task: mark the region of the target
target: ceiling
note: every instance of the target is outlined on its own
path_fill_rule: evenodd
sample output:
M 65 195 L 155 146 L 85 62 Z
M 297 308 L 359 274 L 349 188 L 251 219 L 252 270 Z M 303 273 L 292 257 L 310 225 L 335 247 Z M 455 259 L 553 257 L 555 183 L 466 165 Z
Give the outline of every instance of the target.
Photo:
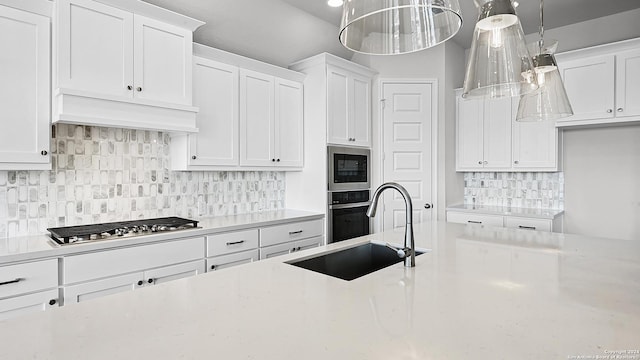
M 144 0 L 144 1 L 205 21 L 207 24 L 197 30 L 193 36 L 196 42 L 284 67 L 295 61 L 323 52 L 327 52 L 349 59 L 352 53 L 344 48 L 337 39 L 342 8 L 332 8 L 326 5 L 326 0 L 181 0 Z M 634 9 L 640 8 L 640 0 L 545 0 L 544 15 L 545 29 L 550 29 Z M 453 40 L 464 48 L 469 48 L 477 13 L 473 0 L 459 0 L 463 19 L 463 27 Z M 539 25 L 539 0 L 519 0 L 518 12 L 525 34 L 537 33 Z

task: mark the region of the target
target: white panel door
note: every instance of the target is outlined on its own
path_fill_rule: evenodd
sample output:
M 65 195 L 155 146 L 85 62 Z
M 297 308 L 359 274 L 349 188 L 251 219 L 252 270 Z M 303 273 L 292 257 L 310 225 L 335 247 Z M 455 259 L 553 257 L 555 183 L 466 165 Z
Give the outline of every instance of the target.
M 616 117 L 640 116 L 640 50 L 632 50 L 616 54 Z
M 557 122 L 581 120 L 602 119 L 614 117 L 614 93 L 615 89 L 614 62 L 614 55 L 607 55 L 575 60 L 565 61 L 558 64 L 566 91 L 575 115 L 566 118 L 558 119 Z
M 488 100 L 484 102 L 484 124 L 483 138 L 484 168 L 497 169 L 506 169 L 511 168 L 511 138 L 512 108 L 511 98 L 500 98 L 502 99 Z
M 189 165 L 227 165 L 231 166 L 238 165 L 239 157 L 239 146 L 238 142 L 239 126 L 239 88 L 238 68 L 233 66 L 194 56 L 193 104 L 200 108 L 196 118 L 199 134 L 189 135 Z
M 240 73 L 240 164 L 247 166 L 271 166 L 275 163 L 274 142 L 274 78 L 264 74 L 242 69 Z
M 50 22 L 46 17 L 6 7 L 0 6 L 0 69 L 0 98 L 2 102 L 0 109 L 0 163 L 20 163 L 45 164 L 49 163 L 50 85 Z
M 133 14 L 125 11 L 90 0 L 59 0 L 58 5 L 59 16 L 58 73 L 59 88 L 70 88 L 104 94 L 125 97 L 133 97 Z
M 352 111 L 350 125 L 349 124 L 350 129 L 349 133 L 352 138 L 352 145 L 371 147 L 371 140 L 370 93 L 370 80 L 365 77 L 354 76 L 350 81 L 352 88 L 350 92 L 351 100 L 349 103 L 350 110 Z
M 405 187 L 410 194 L 413 205 L 413 222 L 417 223 L 432 219 L 433 187 L 433 177 L 432 156 L 433 152 L 432 133 L 432 126 L 436 109 L 435 96 L 437 89 L 433 83 L 383 83 L 383 92 L 384 105 L 383 114 L 384 161 L 383 172 L 383 182 L 396 182 Z M 405 225 L 405 204 L 400 194 L 393 190 L 387 190 L 384 196 L 384 230 Z
M 274 141 L 276 162 L 276 166 L 295 167 L 303 167 L 303 121 L 304 117 L 303 110 L 303 87 L 301 83 L 275 78 L 275 137 Z
M 327 66 L 327 97 L 328 101 L 327 108 L 327 121 L 328 125 L 327 132 L 327 142 L 331 144 L 353 145 L 349 140 L 350 136 L 349 131 L 349 108 L 348 104 L 349 84 L 349 78 L 346 72 L 337 68 L 331 66 Z
M 178 27 L 141 16 L 135 14 L 134 21 L 134 32 L 135 52 L 134 75 L 135 97 L 142 99 L 154 100 L 172 103 L 192 105 L 192 32 Z
M 484 157 L 483 152 L 483 101 L 476 99 L 464 99 L 460 97 L 460 92 L 456 92 L 457 109 L 456 114 L 456 170 L 460 171 L 469 170 L 482 169 Z
M 83 283 L 77 285 L 64 287 L 63 289 L 64 305 L 85 301 L 108 295 L 132 290 L 144 286 L 143 273 L 139 272 L 125 275 L 110 277 L 105 279 Z

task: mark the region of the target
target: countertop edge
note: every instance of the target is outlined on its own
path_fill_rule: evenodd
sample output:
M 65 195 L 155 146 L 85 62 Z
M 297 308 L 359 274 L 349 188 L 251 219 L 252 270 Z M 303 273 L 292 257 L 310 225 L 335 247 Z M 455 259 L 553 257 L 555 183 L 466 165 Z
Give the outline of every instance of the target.
M 510 211 L 506 207 L 492 206 L 487 207 L 483 206 L 479 206 L 475 208 L 468 208 L 472 205 L 460 204 L 452 205 L 446 207 L 445 211 L 453 211 L 479 214 L 496 215 L 516 217 L 535 218 L 553 220 L 564 214 L 564 210 L 556 209 L 543 209 L 521 208 L 516 208 L 512 207 Z M 534 213 L 537 211 L 542 211 L 547 212 L 546 214 Z

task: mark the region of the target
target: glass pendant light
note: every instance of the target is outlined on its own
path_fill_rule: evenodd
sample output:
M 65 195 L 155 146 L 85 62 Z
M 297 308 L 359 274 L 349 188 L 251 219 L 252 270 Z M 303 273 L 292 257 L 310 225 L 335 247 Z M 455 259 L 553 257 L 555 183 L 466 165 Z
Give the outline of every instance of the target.
M 458 0 L 345 0 L 339 37 L 340 42 L 347 48 L 355 52 L 378 55 L 390 55 L 414 52 L 435 46 L 451 38 L 458 32 L 462 25 L 462 20 Z
M 497 98 L 506 96 L 512 97 L 531 92 L 538 88 L 537 80 L 534 74 L 532 60 L 525 44 L 523 30 L 513 4 L 511 0 L 473 0 L 479 9 L 479 16 L 474 31 L 465 77 L 462 96 L 472 98 L 484 97 Z
M 537 91 L 521 96 L 516 117 L 516 121 L 535 121 L 552 120 L 573 115 L 572 109 L 558 69 L 557 64 L 553 55 L 557 46 L 557 42 L 553 42 L 551 46 L 545 48 L 544 39 L 543 14 L 543 0 L 540 0 L 540 40 L 535 43 L 530 45 L 530 50 L 533 55 L 534 70 L 540 87 Z

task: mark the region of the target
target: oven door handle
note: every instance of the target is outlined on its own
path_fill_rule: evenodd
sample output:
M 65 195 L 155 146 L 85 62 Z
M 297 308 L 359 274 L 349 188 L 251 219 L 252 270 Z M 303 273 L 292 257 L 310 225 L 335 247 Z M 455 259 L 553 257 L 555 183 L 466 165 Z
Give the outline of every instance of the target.
M 370 201 L 368 202 L 353 203 L 345 204 L 339 204 L 329 205 L 329 209 L 331 210 L 344 209 L 355 208 L 368 206 L 372 203 Z

